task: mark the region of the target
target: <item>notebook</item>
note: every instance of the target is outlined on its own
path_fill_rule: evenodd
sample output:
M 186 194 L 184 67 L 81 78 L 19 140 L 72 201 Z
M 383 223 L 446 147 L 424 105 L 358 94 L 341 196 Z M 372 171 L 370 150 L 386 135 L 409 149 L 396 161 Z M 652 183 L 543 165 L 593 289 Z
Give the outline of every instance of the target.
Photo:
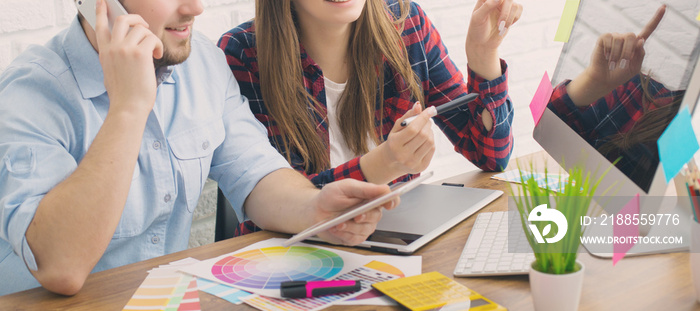
M 414 189 L 400 196 L 401 204 L 391 211 L 385 210 L 375 232 L 364 242 L 355 247 L 368 248 L 375 251 L 393 254 L 410 255 L 429 242 L 478 211 L 502 195 L 503 191 L 495 190 L 425 184 L 421 184 Z M 309 240 L 320 241 L 316 236 Z

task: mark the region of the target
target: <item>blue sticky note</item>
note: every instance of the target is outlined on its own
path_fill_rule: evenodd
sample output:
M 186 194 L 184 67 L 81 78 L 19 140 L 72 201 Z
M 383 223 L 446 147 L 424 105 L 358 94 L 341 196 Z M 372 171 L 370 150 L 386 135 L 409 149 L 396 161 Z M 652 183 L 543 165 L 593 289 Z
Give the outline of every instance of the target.
M 671 122 L 658 140 L 659 157 L 664 170 L 666 181 L 669 182 L 681 170 L 682 166 L 690 160 L 698 149 L 700 149 L 691 124 L 691 118 L 688 107 L 684 107 Z

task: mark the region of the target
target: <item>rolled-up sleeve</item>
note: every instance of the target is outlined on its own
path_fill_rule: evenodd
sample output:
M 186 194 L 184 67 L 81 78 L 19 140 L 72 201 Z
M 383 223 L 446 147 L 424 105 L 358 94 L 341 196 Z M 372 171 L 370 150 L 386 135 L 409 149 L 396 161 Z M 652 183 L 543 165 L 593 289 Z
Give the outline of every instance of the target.
M 69 175 L 77 166 L 77 162 L 67 149 L 73 141 L 68 113 L 62 110 L 60 105 L 49 105 L 61 100 L 60 88 L 54 76 L 36 68 L 10 68 L 0 81 L 0 113 L 3 117 L 0 127 L 0 186 L 0 238 L 10 244 L 14 252 L 22 258 L 29 269 L 37 270 L 36 262 L 32 251 L 27 242 L 25 234 L 36 213 L 38 206 L 44 195 Z
M 226 134 L 225 140 L 215 151 L 210 174 L 213 179 L 218 181 L 220 187 L 233 207 L 240 222 L 248 219 L 243 208 L 243 204 L 250 193 L 261 179 L 270 173 L 281 168 L 291 168 L 286 160 L 270 145 L 265 127 L 255 118 L 250 109 L 247 99 L 241 95 L 238 85 L 232 74 L 228 72 L 229 79 L 228 94 L 225 104 L 223 118 Z
M 513 141 L 512 124 L 514 112 L 513 105 L 508 94 L 508 68 L 506 62 L 501 59 L 501 76 L 491 80 L 486 80 L 468 67 L 468 78 L 465 84 L 463 75 L 449 56 L 447 49 L 439 33 L 425 13 L 417 4 L 412 4 L 412 14 L 403 33 L 412 35 L 404 35 L 409 54 L 413 56 L 414 68 L 424 66 L 426 75 L 423 79 L 423 87 L 426 91 L 427 106 L 439 106 L 469 93 L 478 93 L 479 97 L 464 108 L 457 109 L 436 117 L 436 123 L 455 147 L 455 151 L 460 153 L 482 170 L 491 171 L 501 171 L 505 169 L 513 150 Z M 494 122 L 492 128 L 487 130 L 482 120 L 482 113 L 488 113 Z M 424 56 L 425 64 L 415 62 Z

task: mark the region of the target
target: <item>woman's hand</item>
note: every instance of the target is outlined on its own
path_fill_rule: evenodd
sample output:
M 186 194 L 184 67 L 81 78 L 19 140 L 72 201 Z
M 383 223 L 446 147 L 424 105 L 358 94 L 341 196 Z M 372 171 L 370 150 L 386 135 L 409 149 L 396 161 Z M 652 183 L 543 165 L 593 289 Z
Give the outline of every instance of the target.
M 591 57 L 591 62 L 584 72 L 566 86 L 570 97 L 576 106 L 587 106 L 606 95 L 620 85 L 628 81 L 640 72 L 645 55 L 644 44 L 657 27 L 665 13 L 666 6 L 662 5 L 656 13 L 639 34 L 629 33 L 622 34 L 616 33 L 607 33 L 600 36 Z
M 470 68 L 475 72 L 486 79 L 491 80 L 498 77 L 502 74 L 499 60 L 497 50 L 508 31 L 513 24 L 518 21 L 522 13 L 523 6 L 511 0 L 479 0 L 475 6 L 470 23 L 465 48 Z
M 591 65 L 586 69 L 591 78 L 606 84 L 609 87 L 614 88 L 627 81 L 636 75 L 640 73 L 645 54 L 644 43 L 654 31 L 663 17 L 665 10 L 665 5 L 662 5 L 657 11 L 654 17 L 649 21 L 645 27 L 639 34 L 629 33 L 622 34 L 616 33 L 609 33 L 601 35 L 598 40 L 596 48 L 591 57 Z
M 360 159 L 360 166 L 364 175 L 369 182 L 380 184 L 385 184 L 403 175 L 410 173 L 418 173 L 424 170 L 429 165 L 435 150 L 435 145 L 430 118 L 436 114 L 436 107 L 431 107 L 421 112 L 421 105 L 417 102 L 413 108 L 395 122 L 394 126 L 388 136 L 387 140 L 369 152 Z M 406 126 L 401 125 L 402 120 L 412 116 L 418 116 Z

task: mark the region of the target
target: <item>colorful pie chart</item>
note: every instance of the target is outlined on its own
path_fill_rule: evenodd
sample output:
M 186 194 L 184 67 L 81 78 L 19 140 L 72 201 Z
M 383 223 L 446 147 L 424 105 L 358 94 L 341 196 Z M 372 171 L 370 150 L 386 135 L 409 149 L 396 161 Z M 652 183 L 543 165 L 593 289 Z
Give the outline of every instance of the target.
M 330 251 L 311 247 L 296 246 L 284 247 L 278 246 L 251 250 L 224 257 L 213 265 L 211 272 L 219 280 L 237 286 L 258 289 L 280 289 L 280 282 L 291 281 L 315 281 L 331 279 L 343 269 L 343 261 L 340 256 Z

